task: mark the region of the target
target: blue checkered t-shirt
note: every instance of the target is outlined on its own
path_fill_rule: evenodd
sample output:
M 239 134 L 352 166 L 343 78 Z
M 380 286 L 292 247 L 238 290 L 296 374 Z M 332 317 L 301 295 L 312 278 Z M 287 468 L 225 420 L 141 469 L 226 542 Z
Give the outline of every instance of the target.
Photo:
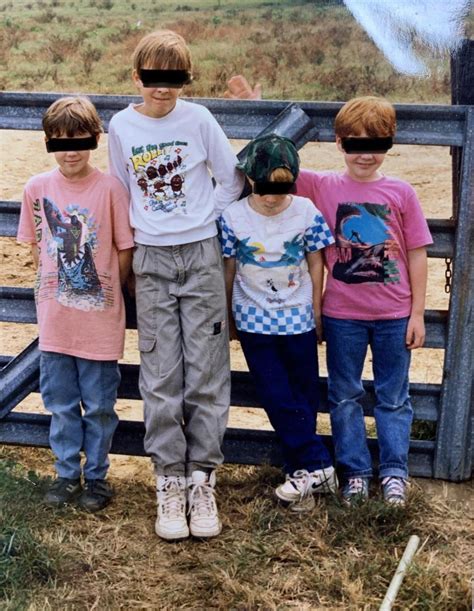
M 288 335 L 304 333 L 314 328 L 312 297 L 313 289 L 305 254 L 315 252 L 333 243 L 334 239 L 323 217 L 310 200 L 299 196 L 293 196 L 291 205 L 276 216 L 265 216 L 252 209 L 247 198 L 236 202 L 227 208 L 219 219 L 222 253 L 225 258 L 236 257 L 236 274 L 233 287 L 232 308 L 237 329 L 248 332 L 265 334 Z

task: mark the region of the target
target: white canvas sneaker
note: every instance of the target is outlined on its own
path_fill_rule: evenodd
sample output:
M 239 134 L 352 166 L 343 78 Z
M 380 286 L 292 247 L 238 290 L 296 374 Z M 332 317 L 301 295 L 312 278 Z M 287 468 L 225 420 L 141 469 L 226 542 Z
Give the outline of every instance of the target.
M 336 493 L 338 484 L 335 468 L 331 466 L 326 468 L 309 472 L 306 470 L 300 470 L 296 471 L 291 475 L 287 475 L 285 482 L 276 488 L 275 493 L 279 499 L 289 502 L 298 502 L 309 496 L 316 494 Z
M 157 518 L 155 524 L 155 531 L 158 536 L 166 540 L 177 540 L 189 537 L 189 530 L 186 517 L 186 499 L 185 480 L 184 476 L 165 476 L 157 476 Z
M 195 470 L 187 480 L 188 512 L 190 514 L 189 527 L 191 533 L 194 537 L 205 538 L 217 536 L 222 531 L 222 525 L 219 518 L 215 498 L 215 491 L 216 477 L 214 472 L 209 474 L 199 470 Z

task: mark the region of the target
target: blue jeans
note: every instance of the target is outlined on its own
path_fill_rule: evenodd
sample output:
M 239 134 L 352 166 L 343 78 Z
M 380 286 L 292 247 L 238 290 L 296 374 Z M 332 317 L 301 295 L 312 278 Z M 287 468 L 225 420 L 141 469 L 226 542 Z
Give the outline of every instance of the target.
M 408 375 L 411 355 L 405 341 L 408 318 L 389 320 L 346 320 L 323 316 L 323 326 L 327 344 L 328 398 L 336 459 L 344 480 L 351 477 L 372 477 L 372 463 L 366 440 L 366 432 L 362 407 L 359 401 L 364 394 L 361 378 L 365 358 L 369 344 L 372 350 L 374 383 L 376 400 L 374 411 L 379 447 L 379 478 L 390 476 L 407 477 L 409 442 L 413 411 L 410 401 Z
M 317 411 L 319 406 L 319 384 L 316 334 L 314 330 L 309 332 L 295 335 L 267 335 L 255 333 L 239 332 L 239 337 L 243 351 L 256 386 L 257 394 L 282 445 L 285 470 L 288 474 L 300 469 L 314 470 L 325 468 L 332 465 L 332 459 L 321 437 L 316 434 Z
M 80 452 L 82 448 L 86 457 L 83 476 L 87 479 L 104 479 L 109 466 L 108 455 L 118 420 L 114 410 L 120 378 L 120 374 L 117 361 L 97 361 L 56 353 L 43 351 L 41 355 L 40 368 L 40 390 L 45 407 L 52 413 L 49 442 L 52 450 L 56 457 L 55 467 L 59 477 L 75 479 L 81 476 Z

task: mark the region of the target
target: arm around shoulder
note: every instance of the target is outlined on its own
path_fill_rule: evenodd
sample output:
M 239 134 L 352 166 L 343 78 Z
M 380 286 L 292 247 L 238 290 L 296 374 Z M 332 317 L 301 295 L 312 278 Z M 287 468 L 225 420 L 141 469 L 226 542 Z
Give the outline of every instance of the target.
M 213 175 L 217 183 L 215 188 L 214 195 L 217 216 L 229 205 L 238 199 L 244 187 L 244 176 L 236 167 L 238 160 L 236 155 L 233 151 L 230 143 L 222 129 L 212 115 L 209 114 L 207 125 L 207 164 Z

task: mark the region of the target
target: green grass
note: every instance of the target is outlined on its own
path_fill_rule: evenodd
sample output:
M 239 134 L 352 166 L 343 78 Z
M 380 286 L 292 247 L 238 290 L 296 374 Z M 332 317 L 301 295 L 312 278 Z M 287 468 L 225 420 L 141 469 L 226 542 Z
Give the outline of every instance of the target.
M 37 587 L 47 584 L 52 585 L 57 573 L 59 556 L 41 541 L 38 531 L 39 524 L 44 528 L 48 528 L 48 520 L 40 506 L 40 492 L 44 483 L 34 471 L 27 471 L 11 459 L 0 457 L 0 601 L 3 601 L 6 609 L 19 609 L 25 606 Z
M 226 81 L 232 74 L 243 73 L 253 82 L 262 82 L 265 98 L 295 99 L 345 100 L 355 95 L 378 93 L 398 102 L 449 102 L 449 68 L 447 59 L 437 65 L 430 78 L 416 79 L 397 74 L 350 14 L 339 2 L 280 0 L 261 2 L 253 0 L 198 0 L 158 2 L 151 0 L 57 0 L 39 1 L 19 0 L 7 2 L 0 0 L 0 21 L 4 34 L 0 49 L 0 86 L 6 90 L 79 91 L 86 93 L 135 94 L 130 77 L 130 56 L 137 42 L 145 34 L 160 27 L 169 27 L 181 33 L 190 44 L 195 63 L 195 83 L 186 92 L 194 96 L 220 97 L 226 88 Z

